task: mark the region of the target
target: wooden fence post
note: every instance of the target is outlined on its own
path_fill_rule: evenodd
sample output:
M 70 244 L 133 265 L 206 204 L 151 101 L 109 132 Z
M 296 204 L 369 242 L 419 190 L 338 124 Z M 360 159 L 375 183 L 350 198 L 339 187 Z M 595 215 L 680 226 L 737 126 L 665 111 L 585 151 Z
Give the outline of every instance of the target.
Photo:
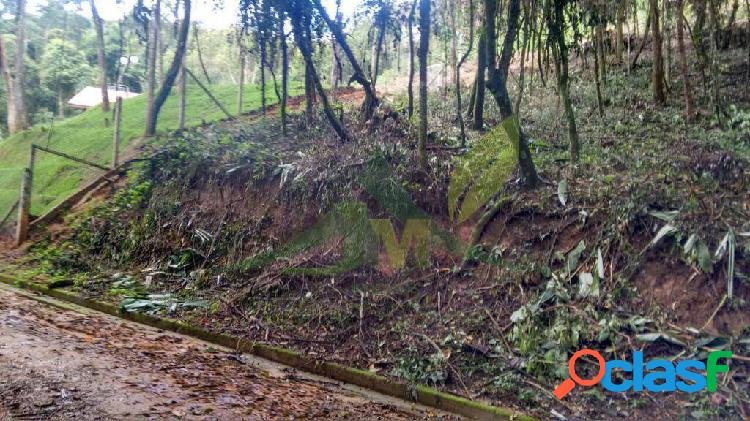
M 28 239 L 28 230 L 30 215 L 31 200 L 33 177 L 33 171 L 35 158 L 36 146 L 31 144 L 28 167 L 24 169 L 22 181 L 20 202 L 18 209 L 18 215 L 16 235 L 16 247 L 20 246 Z
M 119 153 L 120 137 L 121 135 L 120 130 L 122 114 L 122 97 L 117 96 L 115 106 L 114 124 L 113 147 L 113 152 L 112 169 L 116 169 L 119 164 Z

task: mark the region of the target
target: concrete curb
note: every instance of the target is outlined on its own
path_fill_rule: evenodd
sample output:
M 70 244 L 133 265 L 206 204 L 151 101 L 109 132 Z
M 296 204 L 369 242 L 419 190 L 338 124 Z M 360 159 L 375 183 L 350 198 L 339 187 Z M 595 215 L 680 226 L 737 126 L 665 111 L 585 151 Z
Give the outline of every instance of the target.
M 73 293 L 49 288 L 39 283 L 25 281 L 0 274 L 0 282 L 16 287 L 34 291 L 61 300 L 134 322 L 192 337 L 241 352 L 251 354 L 304 371 L 376 391 L 383 394 L 435 408 L 473 419 L 485 421 L 503 420 L 536 421 L 536 419 L 521 414 L 509 409 L 492 406 L 460 397 L 423 386 L 412 386 L 362 370 L 334 363 L 317 360 L 290 350 L 258 343 L 228 335 L 215 333 L 172 319 L 162 318 L 140 313 L 123 313 L 117 306 L 81 297 Z

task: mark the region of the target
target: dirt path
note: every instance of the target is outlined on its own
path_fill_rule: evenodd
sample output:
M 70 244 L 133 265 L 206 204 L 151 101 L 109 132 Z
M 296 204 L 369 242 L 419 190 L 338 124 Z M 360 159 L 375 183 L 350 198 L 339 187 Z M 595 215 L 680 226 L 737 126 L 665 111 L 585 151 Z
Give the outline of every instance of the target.
M 0 419 L 21 420 L 51 419 L 68 420 L 130 419 L 273 420 L 280 419 L 369 420 L 457 419 L 427 409 L 293 370 L 251 356 L 231 353 L 196 340 L 120 320 L 106 315 L 28 295 L 2 286 L 0 290 Z

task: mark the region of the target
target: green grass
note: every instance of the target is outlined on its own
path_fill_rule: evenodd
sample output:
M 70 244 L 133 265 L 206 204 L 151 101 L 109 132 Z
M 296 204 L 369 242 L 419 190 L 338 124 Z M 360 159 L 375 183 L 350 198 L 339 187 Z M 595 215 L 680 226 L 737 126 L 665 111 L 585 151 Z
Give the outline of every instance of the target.
M 103 114 L 100 108 L 96 107 L 81 114 L 67 119 L 55 122 L 50 136 L 49 125 L 36 126 L 28 131 L 12 136 L 0 142 L 0 219 L 19 197 L 22 170 L 27 164 L 30 145 L 33 143 L 51 148 L 107 166 L 111 165 L 113 128 L 104 126 L 104 118 L 112 119 L 110 114 Z M 86 181 L 103 171 L 38 151 L 35 164 L 31 214 L 40 215 L 72 194 Z M 190 126 L 225 118 L 224 114 L 199 87 L 190 85 L 186 101 L 186 124 Z M 145 95 L 123 101 L 121 151 L 134 139 L 143 135 L 145 121 Z M 158 130 L 162 132 L 176 130 L 178 122 L 178 98 L 174 90 L 161 111 L 158 122 Z M 236 111 L 237 86 L 211 86 L 212 94 L 231 112 Z M 260 89 L 256 86 L 246 86 L 242 110 L 248 111 L 260 108 Z M 268 92 L 269 102 L 274 102 L 276 98 L 269 87 Z M 292 95 L 298 94 L 302 89 L 297 86 L 290 89 Z

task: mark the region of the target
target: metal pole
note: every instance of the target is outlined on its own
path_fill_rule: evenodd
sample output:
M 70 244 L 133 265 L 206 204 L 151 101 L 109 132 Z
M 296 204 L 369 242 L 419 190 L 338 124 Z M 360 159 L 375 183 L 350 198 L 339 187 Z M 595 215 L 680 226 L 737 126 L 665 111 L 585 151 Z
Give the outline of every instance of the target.
M 122 114 L 122 97 L 117 96 L 115 105 L 113 146 L 113 150 L 112 169 L 116 169 L 119 165 L 119 156 L 120 134 L 121 136 L 120 130 Z
M 18 217 L 16 235 L 16 246 L 19 247 L 27 240 L 28 236 L 29 215 L 30 211 L 33 179 L 33 172 L 36 149 L 36 145 L 31 145 L 28 166 L 24 171 L 22 181 L 20 202 L 18 210 Z

